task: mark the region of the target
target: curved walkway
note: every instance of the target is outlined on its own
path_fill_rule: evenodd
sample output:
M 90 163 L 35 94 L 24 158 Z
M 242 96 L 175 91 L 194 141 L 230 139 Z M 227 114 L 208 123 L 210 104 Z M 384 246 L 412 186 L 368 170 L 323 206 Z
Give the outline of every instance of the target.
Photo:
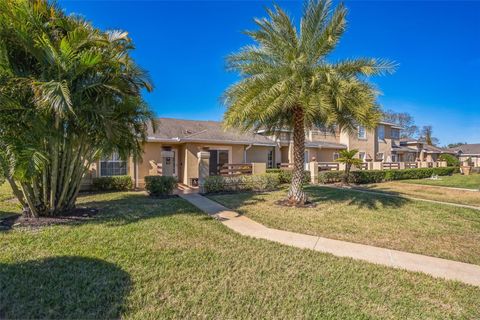
M 449 260 L 411 253 L 349 242 L 269 228 L 248 218 L 228 209 L 220 204 L 198 194 L 192 193 L 179 193 L 181 197 L 211 216 L 217 219 L 229 228 L 243 235 L 272 241 L 304 249 L 309 249 L 332 254 L 336 256 L 358 259 L 391 267 L 429 274 L 431 276 L 460 281 L 471 285 L 480 286 L 480 266 Z

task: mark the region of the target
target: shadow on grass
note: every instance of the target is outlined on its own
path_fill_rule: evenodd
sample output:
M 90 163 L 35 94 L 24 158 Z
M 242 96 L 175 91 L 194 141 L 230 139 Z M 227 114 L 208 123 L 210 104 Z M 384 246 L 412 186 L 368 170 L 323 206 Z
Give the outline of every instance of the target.
M 43 217 L 38 220 L 32 218 L 27 221 L 13 221 L 13 223 L 20 222 L 19 227 L 23 227 L 36 229 L 54 225 L 66 225 L 73 226 L 89 224 L 101 224 L 107 227 L 112 226 L 112 227 L 130 224 L 142 220 L 160 217 L 167 217 L 182 214 L 194 214 L 199 213 L 197 209 L 184 200 L 178 197 L 160 198 L 150 197 L 144 193 L 126 192 L 118 192 L 116 193 L 107 193 L 87 194 L 79 197 L 76 207 L 87 212 L 86 216 L 76 215 L 69 216 L 69 215 L 49 217 Z M 7 228 L 4 230 L 0 228 L 0 232 L 11 230 Z M 2 218 L 0 215 L 0 226 L 7 220 L 1 223 Z M 98 211 L 98 213 L 89 213 Z
M 378 192 L 376 189 L 375 192 L 386 194 L 384 195 L 364 192 L 353 189 L 336 189 L 327 187 L 313 186 L 309 186 L 304 189 L 308 192 L 310 200 L 317 203 L 322 201 L 337 202 L 345 202 L 349 205 L 356 206 L 360 208 L 366 208 L 374 210 L 387 207 L 394 208 L 399 208 L 411 202 L 411 200 L 402 196 L 398 193 L 394 192 Z
M 0 319 L 9 318 L 33 319 L 31 318 L 80 319 L 119 318 L 124 308 L 124 301 L 131 288 L 132 283 L 128 274 L 115 265 L 98 259 L 70 256 L 64 256 L 12 264 L 0 264 Z
M 99 214 L 87 223 L 100 223 L 113 226 L 124 225 L 137 222 L 142 220 L 159 217 L 167 217 L 175 215 L 198 213 L 198 209 L 179 197 L 163 198 L 159 198 L 151 197 L 142 193 L 126 193 L 120 197 L 115 199 L 96 200 L 87 202 L 83 201 L 76 205 L 80 207 L 94 208 L 99 210 Z

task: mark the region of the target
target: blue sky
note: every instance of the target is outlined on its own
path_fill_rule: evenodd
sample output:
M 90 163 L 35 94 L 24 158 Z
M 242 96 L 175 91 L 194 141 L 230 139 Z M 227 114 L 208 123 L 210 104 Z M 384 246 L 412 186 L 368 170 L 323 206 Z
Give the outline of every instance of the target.
M 349 25 L 340 45 L 330 57 L 332 61 L 340 59 L 366 56 L 386 58 L 396 61 L 399 65 L 397 72 L 391 76 L 372 79 L 384 94 L 378 100 L 384 108 L 408 112 L 413 115 L 418 125 L 432 125 L 441 144 L 462 141 L 480 144 L 480 1 L 439 1 L 346 1 Z M 217 120 L 221 119 L 224 109 L 219 99 L 225 89 L 237 79 L 236 75 L 225 71 L 225 57 L 250 41 L 241 30 L 254 28 L 253 17 L 265 17 L 264 7 L 273 4 L 269 1 L 88 1 L 59 0 L 59 4 L 68 11 L 83 15 L 101 29 L 120 29 L 128 31 L 136 44 L 136 49 L 133 54 L 139 64 L 150 72 L 156 87 L 155 91 L 144 96 L 158 116 Z M 299 21 L 302 5 L 302 1 L 276 1 Z

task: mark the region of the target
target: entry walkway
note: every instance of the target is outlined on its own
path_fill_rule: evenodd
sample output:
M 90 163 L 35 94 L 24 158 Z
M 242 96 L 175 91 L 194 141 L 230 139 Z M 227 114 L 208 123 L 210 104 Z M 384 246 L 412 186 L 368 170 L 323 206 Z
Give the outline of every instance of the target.
M 211 216 L 216 218 L 229 228 L 243 235 L 272 241 L 304 249 L 309 249 L 332 254 L 336 256 L 353 258 L 400 269 L 425 273 L 431 276 L 460 281 L 471 285 L 480 286 L 480 266 L 438 258 L 383 248 L 314 236 L 269 228 L 235 212 L 199 194 L 191 193 L 179 193 L 181 197 Z

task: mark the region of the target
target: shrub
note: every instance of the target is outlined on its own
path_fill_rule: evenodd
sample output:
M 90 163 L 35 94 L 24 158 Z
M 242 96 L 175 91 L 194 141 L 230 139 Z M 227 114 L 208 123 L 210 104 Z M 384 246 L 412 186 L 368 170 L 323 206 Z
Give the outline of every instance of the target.
M 441 154 L 439 158 L 439 160 L 448 162 L 447 163 L 447 166 L 459 166 L 460 164 L 460 162 L 458 158 L 453 155 L 449 154 Z
M 206 178 L 204 185 L 205 192 L 208 193 L 231 192 L 236 191 L 268 191 L 275 190 L 280 184 L 279 173 L 265 173 L 267 174 L 253 175 L 227 176 L 210 176 Z
M 267 174 L 278 174 L 280 181 L 280 183 L 284 184 L 285 183 L 291 183 L 293 172 L 293 170 L 289 169 L 267 169 Z M 311 181 L 310 175 L 310 171 L 306 170 L 304 172 L 304 183 L 307 184 Z
M 145 176 L 145 188 L 151 196 L 164 196 L 172 194 L 175 187 L 177 183 L 177 179 L 175 177 L 167 176 Z
M 450 175 L 456 172 L 456 167 L 442 167 L 440 168 L 421 168 L 413 169 L 391 170 L 380 170 L 358 171 L 352 171 L 350 175 L 349 182 L 359 184 L 378 183 L 378 182 L 398 180 L 413 179 L 421 179 L 430 177 L 433 175 L 437 175 L 441 176 Z M 319 182 L 324 183 L 333 183 L 342 181 L 343 171 L 326 171 L 319 173 Z
M 94 178 L 92 183 L 94 188 L 101 191 L 124 191 L 133 189 L 133 184 L 132 180 L 130 176 L 110 176 L 108 177 L 102 177 Z
M 331 183 L 341 182 L 344 172 L 342 171 L 322 171 L 324 172 L 319 172 L 318 178 L 320 183 L 326 184 Z M 348 179 L 351 180 L 351 179 L 352 178 Z

